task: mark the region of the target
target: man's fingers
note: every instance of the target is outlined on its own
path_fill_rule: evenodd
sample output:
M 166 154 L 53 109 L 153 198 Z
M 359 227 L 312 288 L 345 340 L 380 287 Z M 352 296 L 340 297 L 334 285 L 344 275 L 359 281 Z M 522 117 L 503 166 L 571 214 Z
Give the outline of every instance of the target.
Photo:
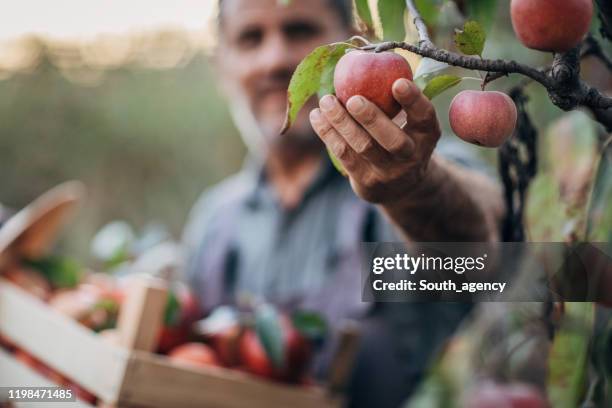
M 420 90 L 414 83 L 406 79 L 398 79 L 394 84 L 392 89 L 395 99 L 399 102 L 406 114 L 406 129 L 410 132 L 414 132 L 432 134 L 432 130 L 439 130 L 439 127 L 435 110 L 431 102 Z
M 373 164 L 380 165 L 389 161 L 389 157 L 381 147 L 348 113 L 347 111 L 333 95 L 325 95 L 320 102 L 321 112 L 338 133 L 345 140 L 355 153 L 364 157 Z
M 310 119 L 312 127 L 327 147 L 342 163 L 346 170 L 350 173 L 356 171 L 360 165 L 363 165 L 363 162 L 353 150 L 344 138 L 343 138 L 326 118 L 319 109 L 313 109 L 310 114 Z
M 347 102 L 347 108 L 352 117 L 388 152 L 397 157 L 408 157 L 414 152 L 414 142 L 374 104 L 361 96 L 353 96 Z

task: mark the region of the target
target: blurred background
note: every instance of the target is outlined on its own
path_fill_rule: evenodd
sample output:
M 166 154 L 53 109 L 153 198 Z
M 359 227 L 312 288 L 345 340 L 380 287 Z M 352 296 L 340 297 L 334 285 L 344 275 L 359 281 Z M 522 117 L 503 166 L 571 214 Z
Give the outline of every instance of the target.
M 179 237 L 188 212 L 199 194 L 208 186 L 237 170 L 241 165 L 245 150 L 217 87 L 211 58 L 214 46 L 214 19 L 217 3 L 213 0 L 109 0 L 93 2 L 58 0 L 51 2 L 21 0 L 0 5 L 0 203 L 15 209 L 21 208 L 50 187 L 69 179 L 80 179 L 88 186 L 88 201 L 61 244 L 71 255 L 86 259 L 89 255 L 88 242 L 100 227 L 112 220 L 125 220 L 138 231 L 153 222 L 164 224 L 172 235 Z M 531 101 L 529 110 L 541 135 L 541 143 L 546 144 L 559 132 L 570 134 L 571 146 L 576 142 L 588 151 L 594 146 L 597 126 L 583 113 L 564 114 L 550 103 L 539 85 L 530 85 L 528 91 Z M 551 56 L 521 47 L 512 32 L 507 7 L 499 7 L 496 22 L 490 30 L 484 57 L 512 58 L 537 65 L 547 64 Z M 440 46 L 449 47 L 453 29 L 461 25 L 461 20 L 450 2 L 437 31 Z M 584 63 L 583 70 L 592 83 L 604 90 L 612 89 L 612 80 L 601 64 L 595 60 Z M 450 101 L 457 91 L 448 91 L 436 99 L 437 112 L 445 130 L 449 133 L 447 113 Z M 494 169 L 495 151 L 473 147 Z M 490 88 L 506 90 L 520 78 L 495 81 Z M 461 88 L 478 89 L 479 81 L 464 81 Z M 539 201 L 542 208 L 548 208 L 553 192 Z M 540 166 L 550 166 L 554 159 L 543 154 Z M 477 77 L 477 73 L 462 71 L 460 75 Z
M 100 226 L 114 219 L 124 219 L 138 229 L 151 222 L 160 222 L 178 237 L 188 211 L 203 188 L 240 168 L 244 148 L 230 120 L 217 88 L 209 59 L 212 41 L 210 20 L 216 9 L 214 0 L 146 0 L 83 2 L 76 0 L 49 2 L 27 0 L 18 2 L 4 2 L 0 10 L 0 203 L 13 208 L 21 208 L 48 188 L 68 179 L 81 179 L 88 187 L 89 199 L 63 242 L 73 255 L 88 255 L 87 243 Z

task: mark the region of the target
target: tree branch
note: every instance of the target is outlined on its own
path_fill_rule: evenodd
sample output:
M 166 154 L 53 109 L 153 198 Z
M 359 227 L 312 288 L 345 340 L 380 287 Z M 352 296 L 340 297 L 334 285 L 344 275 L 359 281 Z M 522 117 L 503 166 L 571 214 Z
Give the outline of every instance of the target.
M 407 9 L 409 13 L 413 18 L 413 22 L 417 30 L 420 41 L 424 41 L 431 42 L 427 27 L 425 22 L 423 18 L 422 18 L 413 1 L 406 1 Z
M 404 42 L 386 42 L 364 46 L 360 49 L 381 52 L 400 48 L 431 59 L 467 69 L 483 71 L 490 73 L 488 81 L 510 74 L 517 73 L 532 79 L 545 87 L 552 102 L 560 108 L 566 111 L 582 106 L 589 108 L 594 112 L 595 118 L 610 131 L 612 127 L 612 114 L 607 113 L 612 109 L 612 98 L 604 95 L 596 89 L 590 86 L 580 79 L 580 46 L 563 54 L 556 54 L 552 65 L 545 69 L 539 69 L 511 60 L 497 59 L 493 60 L 462 55 L 442 49 L 437 48 L 431 40 L 425 23 L 412 0 L 406 0 L 407 8 L 413 18 L 419 37 L 418 45 L 411 44 Z

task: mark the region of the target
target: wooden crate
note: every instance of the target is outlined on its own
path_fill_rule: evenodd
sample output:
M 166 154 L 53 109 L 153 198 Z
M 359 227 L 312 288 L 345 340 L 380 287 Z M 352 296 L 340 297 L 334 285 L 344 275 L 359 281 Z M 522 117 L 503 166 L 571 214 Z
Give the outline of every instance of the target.
M 39 374 L 15 359 L 8 353 L 0 348 L 0 382 L 1 386 L 10 387 L 17 387 L 25 385 L 35 387 L 50 387 L 57 386 L 48 379 L 43 377 Z M 49 402 L 43 402 L 37 403 L 33 402 L 26 403 L 16 403 L 15 406 L 19 408 L 39 408 L 49 407 Z M 76 408 L 91 408 L 92 405 L 77 399 L 76 403 L 71 401 L 70 406 Z M 4 396 L 0 395 L 0 402 Z
M 220 408 L 257 407 L 333 408 L 342 405 L 342 398 L 320 387 L 303 387 L 280 384 L 233 370 L 217 367 L 190 368 L 171 363 L 167 357 L 150 353 L 156 346 L 156 336 L 161 324 L 166 298 L 166 291 L 162 281 L 140 278 L 129 292 L 119 318 L 117 340 L 114 344 L 74 321 L 52 310 L 45 303 L 0 277 L 0 332 L 21 348 L 62 374 L 74 380 L 101 400 L 104 406 L 135 407 L 211 407 Z M 0 355 L 0 373 L 10 373 L 25 369 L 6 352 Z M 346 375 L 346 365 L 340 364 L 333 377 L 336 385 L 341 383 Z M 23 375 L 22 386 L 43 384 L 43 379 L 32 380 Z M 0 375 L 0 386 L 12 385 L 5 375 Z M 351 358 L 346 347 L 344 361 Z

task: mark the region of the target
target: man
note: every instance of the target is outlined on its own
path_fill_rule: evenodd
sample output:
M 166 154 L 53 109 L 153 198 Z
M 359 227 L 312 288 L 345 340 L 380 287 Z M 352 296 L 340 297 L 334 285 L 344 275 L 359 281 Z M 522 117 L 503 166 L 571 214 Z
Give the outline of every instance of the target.
M 219 8 L 219 38 L 216 62 L 234 119 L 251 152 L 243 171 L 207 191 L 195 206 L 185 231 L 185 242 L 190 255 L 188 278 L 200 297 L 205 312 L 218 305 L 235 303 L 244 293 L 280 306 L 320 311 L 334 327 L 347 317 L 360 319 L 362 330 L 360 349 L 349 387 L 350 406 L 396 407 L 412 392 L 430 357 L 465 312 L 465 307 L 448 304 L 366 304 L 361 301 L 360 253 L 362 241 L 484 241 L 497 239 L 497 226 L 502 210 L 502 197 L 496 185 L 482 175 L 433 152 L 441 133 L 433 106 L 414 84 L 403 79 L 394 83 L 393 94 L 404 109 L 394 123 L 363 97 L 353 97 L 344 108 L 333 95 L 309 102 L 287 134 L 279 136 L 286 110 L 286 91 L 292 73 L 300 61 L 318 45 L 344 40 L 353 35 L 351 2 L 342 0 L 293 0 L 286 6 L 275 0 L 221 0 Z M 346 180 L 333 169 L 325 152 L 326 146 L 339 158 L 349 174 Z M 318 373 L 324 377 L 326 358 L 322 358 Z

